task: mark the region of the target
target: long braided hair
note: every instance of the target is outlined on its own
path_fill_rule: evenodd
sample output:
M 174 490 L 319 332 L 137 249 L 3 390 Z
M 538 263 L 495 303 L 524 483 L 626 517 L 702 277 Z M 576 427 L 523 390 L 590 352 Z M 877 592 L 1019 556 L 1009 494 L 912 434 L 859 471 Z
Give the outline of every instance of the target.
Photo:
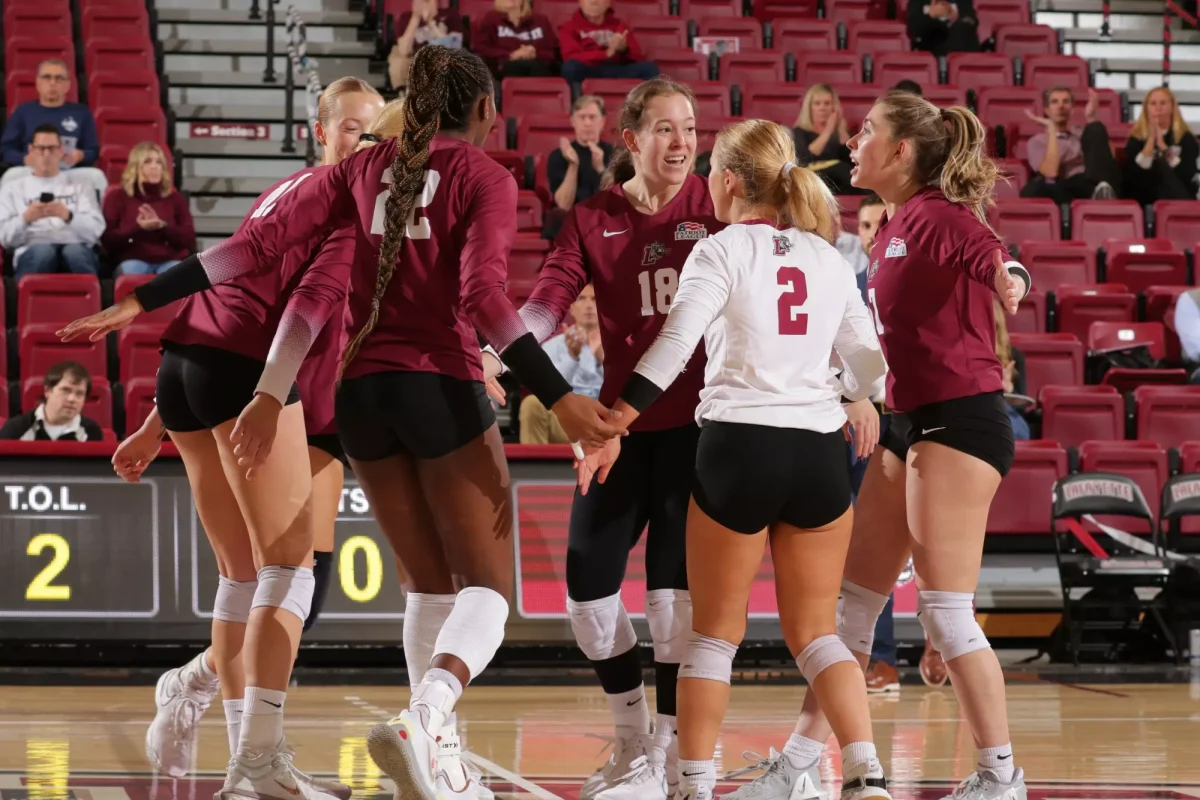
M 430 144 L 439 130 L 460 131 L 468 127 L 470 115 L 480 96 L 492 92 L 491 75 L 481 59 L 468 51 L 427 44 L 418 51 L 411 64 L 408 92 L 403 105 L 403 128 L 398 138 L 391 174 L 393 178 L 385 205 L 385 227 L 380 249 L 378 273 L 368 318 L 360 331 L 351 338 L 344 349 L 338 375 L 338 381 L 358 353 L 362 343 L 378 323 L 381 302 L 395 270 L 400 250 L 408 230 L 408 222 L 416 200 L 425 185 L 425 169 L 430 153 Z

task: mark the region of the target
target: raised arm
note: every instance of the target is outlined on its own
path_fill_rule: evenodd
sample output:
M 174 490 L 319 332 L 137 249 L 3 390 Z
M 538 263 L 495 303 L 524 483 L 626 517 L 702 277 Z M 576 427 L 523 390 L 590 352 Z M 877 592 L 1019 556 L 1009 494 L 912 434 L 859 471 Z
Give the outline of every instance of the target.
M 1008 276 L 997 277 L 997 263 L 1004 266 L 1010 276 L 1024 283 L 1023 296 L 1032 287 L 1029 272 L 1018 262 L 1009 259 L 1008 252 L 992 230 L 980 221 L 965 206 L 952 206 L 948 213 L 935 217 L 927 212 L 909 220 L 914 242 L 931 259 L 937 264 L 963 272 L 970 278 L 999 293 L 999 286 L 1006 281 Z

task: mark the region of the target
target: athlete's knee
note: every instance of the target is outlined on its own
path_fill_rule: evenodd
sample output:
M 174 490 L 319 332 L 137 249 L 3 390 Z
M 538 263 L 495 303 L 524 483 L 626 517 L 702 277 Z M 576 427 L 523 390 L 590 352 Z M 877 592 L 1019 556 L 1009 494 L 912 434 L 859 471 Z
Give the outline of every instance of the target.
M 265 566 L 259 570 L 257 587 L 253 599 L 252 608 L 267 607 L 275 607 L 289 611 L 303 621 L 307 619 L 312 606 L 315 583 L 314 570 L 304 567 L 282 566 Z
M 837 610 L 837 627 L 838 635 L 847 647 L 854 652 L 871 655 L 875 629 L 877 621 L 888 601 L 888 597 L 843 579 Z
M 442 626 L 435 643 L 434 656 L 441 654 L 453 655 L 465 664 L 472 679 L 478 676 L 488 665 L 503 642 L 510 604 L 498 593 L 486 587 L 473 586 L 462 590 L 456 596 L 454 606 Z
M 314 559 L 313 573 L 314 577 L 314 588 L 310 611 L 305 620 L 303 630 L 308 631 L 315 625 L 319 617 L 328 592 L 332 576 L 332 553 L 315 551 L 313 555 Z
M 214 603 L 213 618 L 220 621 L 245 624 L 248 620 L 255 596 L 258 584 L 258 580 L 246 581 L 237 581 L 221 576 L 219 582 Z
M 733 660 L 737 652 L 738 644 L 720 638 L 708 636 L 694 631 L 690 636 L 685 657 L 678 674 L 678 679 L 701 679 L 729 684 L 731 680 Z
M 568 597 L 567 608 L 574 636 L 580 648 L 589 660 L 602 661 L 625 653 L 637 646 L 637 637 L 619 593 L 596 600 L 578 602 Z
M 934 647 L 946 662 L 975 651 L 990 648 L 990 644 L 975 617 L 973 593 L 929 591 L 918 591 L 918 617 L 924 630 Z
M 681 663 L 686 653 L 692 627 L 692 608 L 690 592 L 673 589 L 660 589 L 646 592 L 646 614 L 654 649 L 654 660 L 659 663 L 670 664 Z
M 838 635 L 828 634 L 814 639 L 805 646 L 796 659 L 796 663 L 805 679 L 811 686 L 818 675 L 830 667 L 843 662 L 849 662 L 858 666 L 858 662 L 854 655 Z

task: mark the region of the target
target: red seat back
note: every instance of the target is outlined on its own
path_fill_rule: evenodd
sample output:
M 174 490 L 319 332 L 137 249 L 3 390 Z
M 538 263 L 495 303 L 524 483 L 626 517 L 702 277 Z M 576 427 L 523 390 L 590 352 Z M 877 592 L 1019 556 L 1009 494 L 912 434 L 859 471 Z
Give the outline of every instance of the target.
M 63 325 L 74 320 L 100 311 L 100 283 L 95 275 L 56 274 L 31 274 L 22 277 L 18 283 L 18 328 L 33 323 L 43 323 Z
M 1007 324 L 1010 332 L 1017 333 L 1043 333 L 1046 329 L 1046 297 L 1044 293 L 1034 288 L 1020 301 L 1017 314 L 1008 318 Z
M 1010 337 L 1012 346 L 1025 355 L 1027 392 L 1036 398 L 1045 385 L 1078 385 L 1083 383 L 1084 353 L 1082 342 L 1074 336 L 1064 334 L 1023 334 L 1013 333 Z
M 5 42 L 5 54 L 6 74 L 17 72 L 35 72 L 40 63 L 49 59 L 60 59 L 68 65 L 68 73 L 73 76 L 75 71 L 75 51 L 73 41 L 70 36 L 61 34 L 57 36 L 12 36 Z
M 681 82 L 706 81 L 710 79 L 708 58 L 688 49 L 663 49 L 655 51 L 654 58 L 660 69 L 660 73 Z
M 174 319 L 180 306 L 183 301 L 177 301 L 160 308 L 139 314 L 133 327 L 142 327 L 160 330 Z M 132 292 L 136 287 L 153 280 L 154 276 L 150 275 L 118 275 L 114 283 L 114 302 L 119 302 Z
M 1153 441 L 1165 448 L 1175 448 L 1190 440 L 1200 440 L 1200 386 L 1162 386 L 1144 385 L 1136 388 L 1134 394 L 1137 407 L 1137 439 Z
M 1165 346 L 1166 358 L 1172 361 L 1179 361 L 1181 357 L 1181 345 L 1177 334 L 1173 328 L 1173 318 L 1170 325 L 1166 324 L 1168 314 L 1173 314 L 1176 300 L 1182 292 L 1188 291 L 1193 287 L 1185 286 L 1152 286 L 1145 289 L 1145 310 L 1144 317 L 1146 321 L 1157 322 L 1163 322 L 1165 330 Z
M 1059 442 L 1065 447 L 1075 447 L 1087 440 L 1121 440 L 1125 438 L 1125 409 L 1123 397 L 1114 389 L 1106 386 L 1107 391 L 1077 390 L 1072 386 L 1045 387 L 1041 395 L 1041 404 L 1043 412 L 1042 427 L 1042 438 Z
M 1133 240 L 1107 239 L 1104 244 L 1106 255 L 1106 279 L 1112 282 L 1124 284 L 1134 292 L 1141 292 L 1153 285 L 1168 285 L 1185 283 L 1187 279 L 1187 259 L 1182 251 L 1175 250 L 1171 243 L 1164 239 L 1139 239 Z
M 837 49 L 838 41 L 836 23 L 832 21 L 801 18 L 778 19 L 772 22 L 773 48 L 778 51 L 795 53 L 805 51 L 833 51 Z
M 1012 242 L 1031 240 L 1059 240 L 1061 231 L 1061 216 L 1057 204 L 1048 199 L 1022 199 L 1018 201 L 998 201 L 991 214 L 994 227 L 1003 239 Z
M 541 154 L 558 148 L 560 138 L 565 137 L 569 140 L 574 138 L 574 130 L 568 118 L 562 115 L 529 115 L 519 118 L 516 150 L 527 155 Z
M 1142 345 L 1148 346 L 1151 355 L 1156 361 L 1165 357 L 1164 326 L 1159 322 L 1116 322 L 1098 321 L 1091 324 L 1088 332 L 1087 347 L 1088 351 L 1103 350 L 1111 350 Z
M 796 81 L 802 86 L 798 87 L 798 101 L 803 95 L 803 87 L 816 83 L 862 83 L 862 59 L 860 55 L 846 52 L 827 52 L 804 52 L 796 54 Z
M 131 379 L 142 377 L 154 378 L 161 362 L 162 354 L 161 335 L 159 331 L 152 328 L 132 327 L 121 330 L 118 335 L 118 353 L 121 384 L 127 384 Z
M 1048 25 L 1029 25 L 1019 24 L 1005 24 L 996 29 L 996 51 L 1010 55 L 1025 58 L 1035 55 L 1051 55 L 1059 53 L 1058 31 Z
M 764 45 L 762 22 L 752 17 L 740 17 L 736 18 L 720 17 L 701 18 L 698 29 L 698 36 L 713 37 L 726 40 L 737 40 L 741 51 L 754 51 L 762 49 Z
M 543 211 L 541 202 L 535 191 L 520 190 L 518 194 L 517 207 L 518 230 L 537 232 L 542 230 L 543 224 Z
M 556 114 L 569 115 L 571 111 L 571 93 L 570 86 L 560 78 L 518 77 L 508 77 L 502 83 L 502 110 L 506 115 L 517 116 L 528 114 L 540 114 L 549 115 Z
M 938 69 L 937 62 L 931 54 L 923 52 L 908 52 L 903 49 L 890 52 L 882 52 L 873 57 L 873 82 L 882 87 L 889 88 L 902 80 L 914 80 L 923 87 L 936 85 L 938 78 Z M 904 41 L 908 42 L 906 35 Z
M 753 83 L 743 87 L 742 106 L 743 117 L 752 118 L 760 118 L 773 121 L 790 128 L 794 126 L 798 116 L 803 93 L 797 84 L 782 82 Z
M 948 57 L 948 69 L 949 83 L 978 89 L 987 86 L 1012 86 L 1014 81 L 1014 72 L 1011 57 L 998 53 L 950 53 Z
M 1119 442 L 1085 442 L 1079 446 L 1080 472 L 1110 472 L 1130 477 L 1139 485 L 1154 517 L 1158 516 L 1162 487 L 1168 476 L 1167 452 L 1157 443 L 1145 441 L 1123 441 Z M 1150 529 L 1145 522 L 1127 517 L 1098 517 L 1099 522 L 1133 533 L 1148 533 Z
M 986 533 L 1028 533 L 1041 534 L 1048 533 L 1050 528 L 1052 489 L 1056 481 L 1068 474 L 1067 453 L 1056 442 L 1043 440 L 1016 441 L 1014 462 L 1012 468 L 1002 481 L 990 507 Z
M 910 42 L 905 23 L 887 20 L 854 20 L 847 23 L 848 37 L 848 49 L 853 52 L 874 55 L 889 52 L 902 52 L 910 50 Z
M 143 377 L 131 379 L 125 386 L 125 405 L 126 433 L 136 431 L 155 408 L 156 378 Z
M 1082 241 L 1092 248 L 1102 247 L 1105 239 L 1140 239 L 1144 237 L 1144 221 L 1142 209 L 1134 200 L 1075 200 L 1071 207 L 1071 239 Z
M 1057 327 L 1059 332 L 1072 334 L 1082 342 L 1087 342 L 1091 323 L 1098 321 L 1106 321 L 1122 323 L 1134 322 L 1136 315 L 1137 297 L 1121 286 L 1108 284 L 1089 286 L 1060 286 L 1056 292 L 1057 308 Z
M 701 19 L 719 17 L 742 17 L 742 0 L 679 0 L 679 15 L 685 19 Z
M 627 23 L 633 31 L 638 42 L 649 57 L 654 57 L 663 49 L 685 49 L 689 47 L 687 21 L 679 17 L 637 14 L 629 16 Z
M 726 53 L 720 57 L 720 80 L 728 84 L 734 83 L 742 85 L 764 81 L 781 82 L 786 80 L 786 66 L 783 54 L 768 52 L 752 52 L 750 53 Z
M 92 342 L 85 340 L 61 341 L 55 332 L 62 326 L 54 324 L 31 324 L 21 329 L 19 335 L 20 374 L 23 379 L 31 377 L 44 375 L 57 363 L 69 360 L 82 364 L 94 378 L 108 374 L 105 341 Z
M 1200 202 L 1193 200 L 1159 200 L 1154 205 L 1155 237 L 1170 241 L 1176 249 L 1183 250 L 1193 247 L 1196 242 L 1200 240 Z
M 1020 260 L 1030 271 L 1034 286 L 1044 291 L 1053 291 L 1061 285 L 1096 284 L 1096 255 L 1094 250 L 1079 242 L 1022 241 L 1019 247 Z
M 1088 66 L 1085 60 L 1077 56 L 1069 55 L 1051 54 L 1047 55 L 1033 55 L 1023 59 L 1024 69 L 1024 86 L 1040 90 L 1061 86 L 1085 93 L 1090 84 Z

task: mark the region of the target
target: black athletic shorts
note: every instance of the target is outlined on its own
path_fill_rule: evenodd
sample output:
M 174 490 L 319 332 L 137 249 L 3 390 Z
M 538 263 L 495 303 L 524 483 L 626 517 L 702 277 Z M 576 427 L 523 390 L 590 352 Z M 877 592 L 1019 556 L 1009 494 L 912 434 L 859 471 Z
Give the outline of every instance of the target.
M 338 434 L 316 434 L 318 435 L 308 435 L 307 440 L 309 446 L 323 451 L 327 453 L 337 460 L 348 466 L 348 460 Z
M 851 485 L 845 438 L 841 430 L 827 433 L 733 422 L 705 421 L 702 426 L 697 455 L 693 497 L 698 507 L 716 522 L 739 533 L 754 534 L 774 523 L 781 522 L 803 529 L 823 527 L 841 517 L 851 507 Z
M 1013 465 L 1015 446 L 1013 433 L 1003 394 L 999 392 L 979 394 L 921 406 L 907 413 L 891 415 L 889 428 L 882 437 L 879 444 L 904 461 L 911 446 L 919 441 L 932 441 L 975 457 L 994 467 L 1003 478 Z
M 156 405 L 164 427 L 171 432 L 191 432 L 211 429 L 229 420 L 237 418 L 253 398 L 264 368 L 264 362 L 223 349 L 202 345 L 182 345 L 165 341 L 156 384 Z M 298 386 L 293 383 L 285 404 L 290 405 L 300 400 Z
M 436 373 L 391 371 L 375 373 L 343 380 L 337 392 L 335 404 L 335 417 L 342 445 L 350 459 L 372 461 L 407 452 L 419 459 L 433 459 L 449 454 L 481 435 L 496 422 L 495 412 L 482 382 L 463 380 Z

